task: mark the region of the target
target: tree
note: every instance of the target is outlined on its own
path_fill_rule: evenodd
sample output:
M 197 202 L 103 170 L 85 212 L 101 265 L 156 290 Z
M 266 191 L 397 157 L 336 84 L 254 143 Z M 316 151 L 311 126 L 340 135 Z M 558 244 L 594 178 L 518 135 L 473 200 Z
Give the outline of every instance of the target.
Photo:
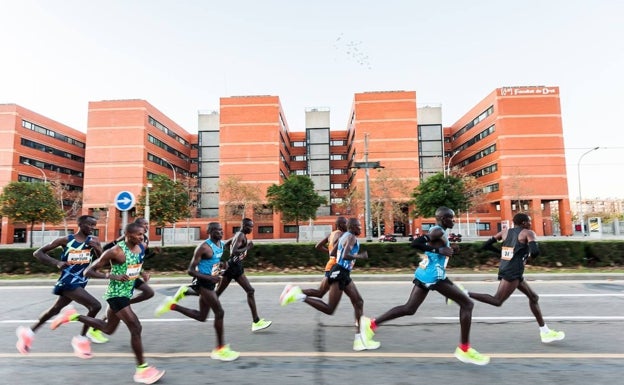
M 226 203 L 226 205 L 229 209 L 229 214 L 241 215 L 241 220 L 245 217 L 248 207 L 258 204 L 261 201 L 259 188 L 257 184 L 242 183 L 241 179 L 236 177 L 230 176 L 224 181 L 220 183 L 220 190 L 222 198 Z
M 35 222 L 48 222 L 56 224 L 62 220 L 64 216 L 64 212 L 60 209 L 59 204 L 50 185 L 46 183 L 16 182 L 12 182 L 5 186 L 0 197 L 0 214 L 9 218 L 15 222 L 30 224 L 30 247 L 33 248 L 33 239 L 32 235 Z
M 446 206 L 456 211 L 459 210 L 465 211 L 471 207 L 470 196 L 467 195 L 463 178 L 453 175 L 446 176 L 441 172 L 431 176 L 425 180 L 418 186 L 414 190 L 412 194 L 412 202 L 415 206 L 415 216 L 426 217 L 433 217 L 437 208 L 441 206 Z
M 151 180 L 152 186 L 149 193 L 150 213 L 150 222 L 154 222 L 157 227 L 163 228 L 168 224 L 173 224 L 189 215 L 190 198 L 187 190 L 183 183 L 177 181 L 175 182 L 165 175 L 157 175 Z M 137 208 L 137 212 L 145 213 L 145 202 L 146 188 L 143 187 L 142 192 L 138 199 Z M 164 235 L 161 239 L 162 246 L 164 246 Z
M 314 183 L 308 176 L 298 175 L 293 175 L 289 177 L 280 185 L 273 184 L 268 188 L 266 197 L 270 206 L 276 211 L 282 213 L 282 219 L 286 222 L 295 222 L 297 226 L 297 243 L 299 240 L 299 224 L 300 220 L 316 219 L 316 210 L 322 205 L 327 203 L 327 199 L 314 191 Z

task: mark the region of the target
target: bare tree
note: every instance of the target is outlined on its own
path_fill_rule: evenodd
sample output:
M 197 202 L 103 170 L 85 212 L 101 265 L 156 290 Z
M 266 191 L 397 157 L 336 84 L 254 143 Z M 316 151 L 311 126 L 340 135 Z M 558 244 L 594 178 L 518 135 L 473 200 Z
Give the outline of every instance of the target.
M 227 210 L 227 214 L 233 216 L 240 216 L 241 220 L 245 217 L 245 214 L 249 208 L 261 202 L 260 194 L 260 190 L 257 184 L 243 183 L 240 178 L 231 176 L 224 181 L 220 183 L 220 192 L 223 199 L 226 203 Z

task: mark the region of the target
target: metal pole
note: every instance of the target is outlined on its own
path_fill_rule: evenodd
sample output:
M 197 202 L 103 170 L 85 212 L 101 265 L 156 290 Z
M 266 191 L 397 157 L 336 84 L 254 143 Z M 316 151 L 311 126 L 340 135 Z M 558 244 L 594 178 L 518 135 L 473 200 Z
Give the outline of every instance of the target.
M 447 165 L 444 170 L 444 175 L 445 177 L 450 175 L 450 169 L 451 161 L 455 155 L 456 155 L 460 152 L 459 151 L 455 151 L 449 158 Z
M 583 206 L 581 190 L 581 180 L 580 165 L 582 160 L 584 156 L 600 148 L 597 146 L 583 153 L 579 158 L 577 165 L 577 176 L 578 180 L 579 198 L 579 216 L 582 236 L 586 234 L 585 229 L 584 219 L 583 212 Z
M 175 188 L 177 185 L 176 172 L 175 168 L 167 159 L 163 158 L 162 158 L 165 162 L 169 164 L 173 171 L 174 191 L 174 202 L 175 200 Z M 172 225 L 172 230 L 173 234 L 172 239 L 172 244 L 175 244 L 176 232 L 176 224 L 175 221 Z
M 146 220 L 149 226 L 150 218 L 150 214 L 149 195 L 149 190 L 152 186 L 151 182 L 146 185 L 146 194 L 144 215 Z
M 371 210 L 370 195 L 369 172 L 369 167 L 365 167 L 365 203 L 366 207 L 365 211 L 366 231 L 366 241 L 371 243 L 372 239 L 372 229 Z M 365 161 L 368 165 L 368 138 L 369 134 L 367 132 L 365 135 L 365 150 L 364 154 L 365 158 Z M 378 230 L 380 227 L 378 223 Z

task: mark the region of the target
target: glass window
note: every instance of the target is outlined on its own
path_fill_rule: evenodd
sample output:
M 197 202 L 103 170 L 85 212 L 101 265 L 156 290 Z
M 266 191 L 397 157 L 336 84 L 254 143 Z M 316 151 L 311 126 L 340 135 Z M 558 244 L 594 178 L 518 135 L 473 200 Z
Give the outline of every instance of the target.
M 261 234 L 272 234 L 273 232 L 273 226 L 259 226 L 258 228 L 258 232 Z
M 298 231 L 298 226 L 294 225 L 284 225 L 284 233 L 295 233 L 295 235 Z

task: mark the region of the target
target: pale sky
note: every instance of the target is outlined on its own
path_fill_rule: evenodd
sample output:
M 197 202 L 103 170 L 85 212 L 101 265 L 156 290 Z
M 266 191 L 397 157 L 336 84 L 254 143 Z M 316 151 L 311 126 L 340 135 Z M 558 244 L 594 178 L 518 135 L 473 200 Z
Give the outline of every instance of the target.
M 596 146 L 601 148 L 586 155 L 580 163 L 582 198 L 609 197 L 624 198 L 624 183 L 620 173 L 624 166 L 623 109 L 624 73 L 624 1 L 614 0 L 450 0 L 446 1 L 396 0 L 220 0 L 0 0 L 0 103 L 15 103 L 82 131 L 86 131 L 88 101 L 118 99 L 145 99 L 191 133 L 197 132 L 197 111 L 219 110 L 219 97 L 243 95 L 279 95 L 291 131 L 303 130 L 306 107 L 329 107 L 332 129 L 345 129 L 354 93 L 370 91 L 416 90 L 418 104 L 441 104 L 444 126 L 449 126 L 494 89 L 502 86 L 539 85 L 560 86 L 570 199 L 578 200 L 579 186 L 577 175 L 580 155 Z

